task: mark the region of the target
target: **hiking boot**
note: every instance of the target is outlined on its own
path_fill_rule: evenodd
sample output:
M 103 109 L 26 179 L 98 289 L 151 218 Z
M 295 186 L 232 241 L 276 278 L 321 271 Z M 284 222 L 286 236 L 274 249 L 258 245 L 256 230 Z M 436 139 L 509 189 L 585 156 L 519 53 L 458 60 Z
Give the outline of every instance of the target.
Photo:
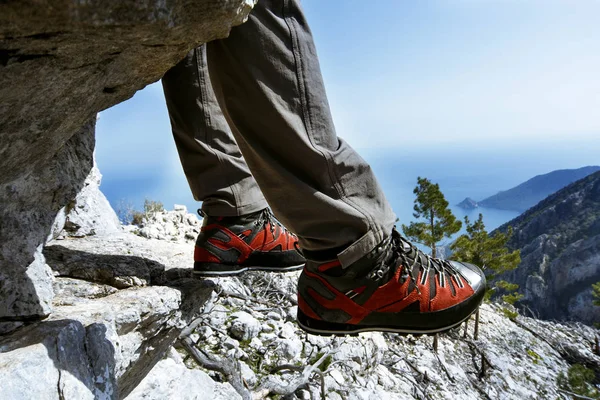
M 288 231 L 274 218 L 269 209 L 264 210 L 244 216 L 230 217 L 219 217 L 205 216 L 200 233 L 197 239 L 194 256 L 194 275 L 199 276 L 226 276 L 237 275 L 248 270 L 261 270 L 277 272 L 291 271 L 301 269 L 304 264 L 305 260 L 297 250 L 297 237 Z
M 392 235 L 371 252 L 347 268 L 342 268 L 338 259 L 325 262 L 307 261 L 298 284 L 298 325 L 310 334 L 335 335 L 352 334 L 365 331 L 384 331 L 411 334 L 430 334 L 445 331 L 462 323 L 477 309 L 484 297 L 486 282 L 483 272 L 476 266 L 466 263 L 436 259 L 424 254 L 404 238 L 394 228 Z

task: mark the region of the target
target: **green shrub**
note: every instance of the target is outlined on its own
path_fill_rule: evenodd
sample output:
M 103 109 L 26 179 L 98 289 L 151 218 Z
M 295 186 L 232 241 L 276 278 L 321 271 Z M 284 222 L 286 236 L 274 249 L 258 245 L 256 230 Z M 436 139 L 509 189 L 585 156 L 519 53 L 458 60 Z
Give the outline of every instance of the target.
M 513 319 L 514 319 L 519 315 L 518 312 L 505 307 L 500 310 L 503 312 L 504 316 L 512 320 Z
M 530 349 L 529 349 L 525 352 L 533 359 L 533 363 L 536 364 L 538 364 L 541 359 L 540 355 L 538 354 L 534 351 Z
M 135 211 L 133 211 L 131 219 L 131 224 L 135 225 L 140 226 L 143 222 L 145 215 L 143 212 Z
M 502 297 L 503 301 L 504 301 L 509 304 L 513 305 L 519 300 L 525 296 L 519 293 L 509 293 L 511 294 L 503 295 Z
M 575 364 L 570 366 L 566 375 L 561 371 L 557 377 L 557 385 L 561 388 L 579 395 L 594 398 L 600 398 L 600 392 L 591 384 L 595 378 L 595 374 L 594 371 L 580 364 Z
M 162 202 L 153 200 L 145 199 L 144 204 L 144 211 L 130 210 L 131 220 L 131 224 L 141 226 L 145 220 L 149 219 L 156 214 L 164 211 L 164 207 Z

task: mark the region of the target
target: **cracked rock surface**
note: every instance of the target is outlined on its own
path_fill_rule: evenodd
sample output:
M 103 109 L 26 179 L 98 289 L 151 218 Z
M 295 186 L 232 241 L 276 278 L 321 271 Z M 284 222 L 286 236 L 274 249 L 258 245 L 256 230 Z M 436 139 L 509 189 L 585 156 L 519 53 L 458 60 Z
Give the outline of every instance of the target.
M 63 239 L 51 241 L 45 248 L 46 261 L 54 272 L 54 289 L 53 312 L 47 320 L 27 325 L 5 326 L 6 333 L 0 337 L 0 373 L 3 383 L 0 399 L 72 399 L 99 398 L 113 399 L 126 397 L 169 351 L 183 328 L 189 324 L 209 298 L 213 288 L 212 282 L 191 279 L 188 266 L 189 244 L 174 245 L 168 242 L 145 239 L 131 233 L 123 233 L 113 235 Z
M 89 187 L 92 168 L 95 117 L 98 112 L 129 98 L 138 90 L 159 79 L 191 49 L 210 40 L 226 37 L 232 27 L 243 22 L 254 5 L 254 0 L 43 0 L 39 1 L 0 1 L 0 146 L 0 322 L 46 318 L 52 311 L 53 296 L 51 275 L 41 251 L 47 239 L 64 228 L 68 235 L 82 236 L 91 234 L 92 225 L 79 214 L 97 213 L 94 226 L 98 233 L 115 229 L 115 219 L 106 217 L 107 205 L 102 197 L 87 196 L 88 203 L 79 201 L 70 216 L 61 212 Z

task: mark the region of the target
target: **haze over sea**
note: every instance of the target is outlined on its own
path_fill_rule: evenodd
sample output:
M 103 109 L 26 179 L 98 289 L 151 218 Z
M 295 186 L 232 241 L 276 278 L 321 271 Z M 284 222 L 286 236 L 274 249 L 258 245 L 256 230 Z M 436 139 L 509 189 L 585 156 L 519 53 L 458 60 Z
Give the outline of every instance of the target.
M 597 151 L 600 147 L 600 139 L 577 143 L 568 139 L 538 142 L 527 146 L 506 144 L 506 148 L 486 147 L 484 139 L 460 143 L 431 144 L 431 149 L 411 144 L 408 132 L 406 146 L 392 149 L 363 148 L 358 151 L 371 165 L 402 224 L 412 220 L 413 192 L 418 176 L 426 177 L 439 184 L 457 217 L 477 218 L 479 211 L 483 214 L 486 225 L 490 230 L 517 216 L 516 212 L 482 208 L 467 211 L 455 206 L 466 197 L 479 200 L 517 185 L 536 175 L 559 169 L 596 165 L 600 162 Z M 102 113 L 98 122 L 97 162 L 103 175 L 101 188 L 115 209 L 128 203 L 141 210 L 145 199 L 159 200 L 170 210 L 174 204 L 183 204 L 193 213 L 201 204 L 193 199 L 179 161 L 171 133 L 160 85 L 154 84 L 137 93 L 134 99 L 120 104 Z M 149 132 L 145 138 L 127 133 L 130 129 Z
M 600 78 L 600 54 L 596 49 L 600 42 L 599 1 L 581 0 L 575 8 L 570 2 L 555 0 L 520 2 L 508 0 L 473 1 L 469 0 L 417 2 L 340 0 L 336 1 L 304 0 L 303 5 L 314 35 L 338 135 L 347 140 L 370 162 L 401 222 L 406 223 L 412 218 L 413 190 L 418 175 L 437 182 L 452 206 L 467 197 L 478 200 L 515 186 L 536 175 L 560 169 L 600 164 Z M 191 212 L 200 205 L 192 199 L 175 150 L 160 83 L 148 86 L 130 100 L 101 113 L 97 129 L 97 160 L 104 177 L 102 189 L 116 209 L 122 199 L 140 209 L 145 198 L 160 200 L 170 209 L 174 204 L 185 204 Z M 466 212 L 453 206 L 454 214 L 461 218 L 467 214 L 474 218 L 482 211 L 488 228 L 492 229 L 514 217 L 518 213 L 487 209 Z

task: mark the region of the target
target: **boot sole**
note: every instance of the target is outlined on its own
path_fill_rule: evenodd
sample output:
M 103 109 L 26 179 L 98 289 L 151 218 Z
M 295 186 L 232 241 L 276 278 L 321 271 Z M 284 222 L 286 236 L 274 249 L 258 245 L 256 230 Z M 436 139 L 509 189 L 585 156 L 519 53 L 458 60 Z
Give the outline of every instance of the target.
M 345 335 L 355 336 L 363 332 L 384 332 L 397 333 L 403 335 L 433 335 L 446 332 L 460 325 L 469 319 L 472 315 L 476 313 L 481 303 L 479 303 L 475 309 L 468 315 L 457 322 L 444 326 L 431 329 L 421 329 L 413 327 L 401 327 L 381 326 L 373 325 L 365 326 L 350 324 L 326 322 L 310 318 L 299 309 L 297 312 L 297 323 L 303 330 L 310 334 L 320 336 L 347 336 Z
M 304 263 L 297 265 L 282 267 L 253 266 L 239 265 L 227 265 L 215 263 L 195 263 L 194 268 L 193 275 L 197 277 L 220 277 L 237 276 L 249 271 L 260 271 L 284 273 L 300 270 L 304 267 Z

